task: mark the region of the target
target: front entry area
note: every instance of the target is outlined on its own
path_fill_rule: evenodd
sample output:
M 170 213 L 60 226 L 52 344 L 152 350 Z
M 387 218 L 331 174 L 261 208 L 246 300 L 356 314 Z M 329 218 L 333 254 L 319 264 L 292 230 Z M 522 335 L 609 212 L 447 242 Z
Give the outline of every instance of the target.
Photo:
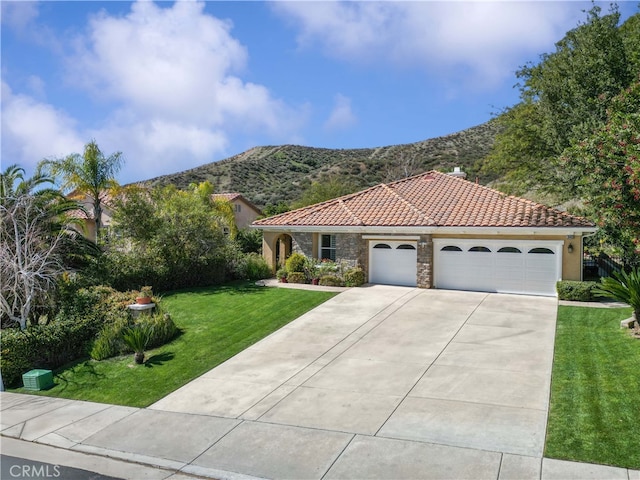
M 417 250 L 415 241 L 408 241 L 374 240 L 369 242 L 369 282 L 376 284 L 396 285 L 403 286 L 417 286 Z
M 542 241 L 467 239 L 452 239 L 434 239 L 434 282 L 436 288 L 550 296 L 556 296 L 556 282 L 561 279 L 562 263 L 562 241 Z

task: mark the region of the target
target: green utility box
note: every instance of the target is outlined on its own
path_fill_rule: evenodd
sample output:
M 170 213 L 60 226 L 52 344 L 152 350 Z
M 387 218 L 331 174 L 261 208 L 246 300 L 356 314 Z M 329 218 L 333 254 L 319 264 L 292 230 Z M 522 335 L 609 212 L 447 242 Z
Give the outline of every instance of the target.
M 26 373 L 22 376 L 24 388 L 28 390 L 33 390 L 37 391 L 47 389 L 53 386 L 53 374 L 51 370 L 38 369 L 34 369 Z

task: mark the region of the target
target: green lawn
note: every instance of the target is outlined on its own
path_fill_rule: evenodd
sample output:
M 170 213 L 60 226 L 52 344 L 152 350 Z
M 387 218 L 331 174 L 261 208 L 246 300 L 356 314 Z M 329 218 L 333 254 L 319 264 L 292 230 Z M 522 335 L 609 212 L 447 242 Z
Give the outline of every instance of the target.
M 631 309 L 608 309 L 559 306 L 550 409 L 545 453 L 548 457 L 640 469 L 640 340 L 630 337 L 625 329 L 619 329 L 619 322 L 631 315 Z
M 332 297 L 336 293 L 278 288 L 257 287 L 251 284 L 244 283 L 177 292 L 163 296 L 163 304 L 181 330 L 181 334 L 169 344 L 147 352 L 145 365 L 134 365 L 133 355 L 101 361 L 84 360 L 63 368 L 55 372 L 55 385 L 52 389 L 39 393 L 44 395 L 140 407 L 148 406 L 193 379 L 211 369 L 302 314 Z

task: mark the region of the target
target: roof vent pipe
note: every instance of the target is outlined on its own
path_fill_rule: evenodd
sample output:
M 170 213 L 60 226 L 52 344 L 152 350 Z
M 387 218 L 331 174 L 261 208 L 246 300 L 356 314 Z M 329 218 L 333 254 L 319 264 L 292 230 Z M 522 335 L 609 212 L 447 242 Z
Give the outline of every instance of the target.
M 462 171 L 460 167 L 454 167 L 454 169 L 452 172 L 448 172 L 448 175 L 464 179 L 466 179 L 467 175 L 464 171 Z

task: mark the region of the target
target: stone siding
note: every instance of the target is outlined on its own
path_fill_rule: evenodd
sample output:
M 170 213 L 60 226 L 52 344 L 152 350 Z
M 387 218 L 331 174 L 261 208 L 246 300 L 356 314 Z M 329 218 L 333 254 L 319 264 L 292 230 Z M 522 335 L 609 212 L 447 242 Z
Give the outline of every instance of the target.
M 433 243 L 431 235 L 421 235 L 418 242 L 417 261 L 417 286 L 421 288 L 433 288 Z
M 308 257 L 313 258 L 317 255 L 313 251 L 313 233 L 303 232 L 290 233 L 293 239 L 292 246 L 292 253 L 300 253 Z

